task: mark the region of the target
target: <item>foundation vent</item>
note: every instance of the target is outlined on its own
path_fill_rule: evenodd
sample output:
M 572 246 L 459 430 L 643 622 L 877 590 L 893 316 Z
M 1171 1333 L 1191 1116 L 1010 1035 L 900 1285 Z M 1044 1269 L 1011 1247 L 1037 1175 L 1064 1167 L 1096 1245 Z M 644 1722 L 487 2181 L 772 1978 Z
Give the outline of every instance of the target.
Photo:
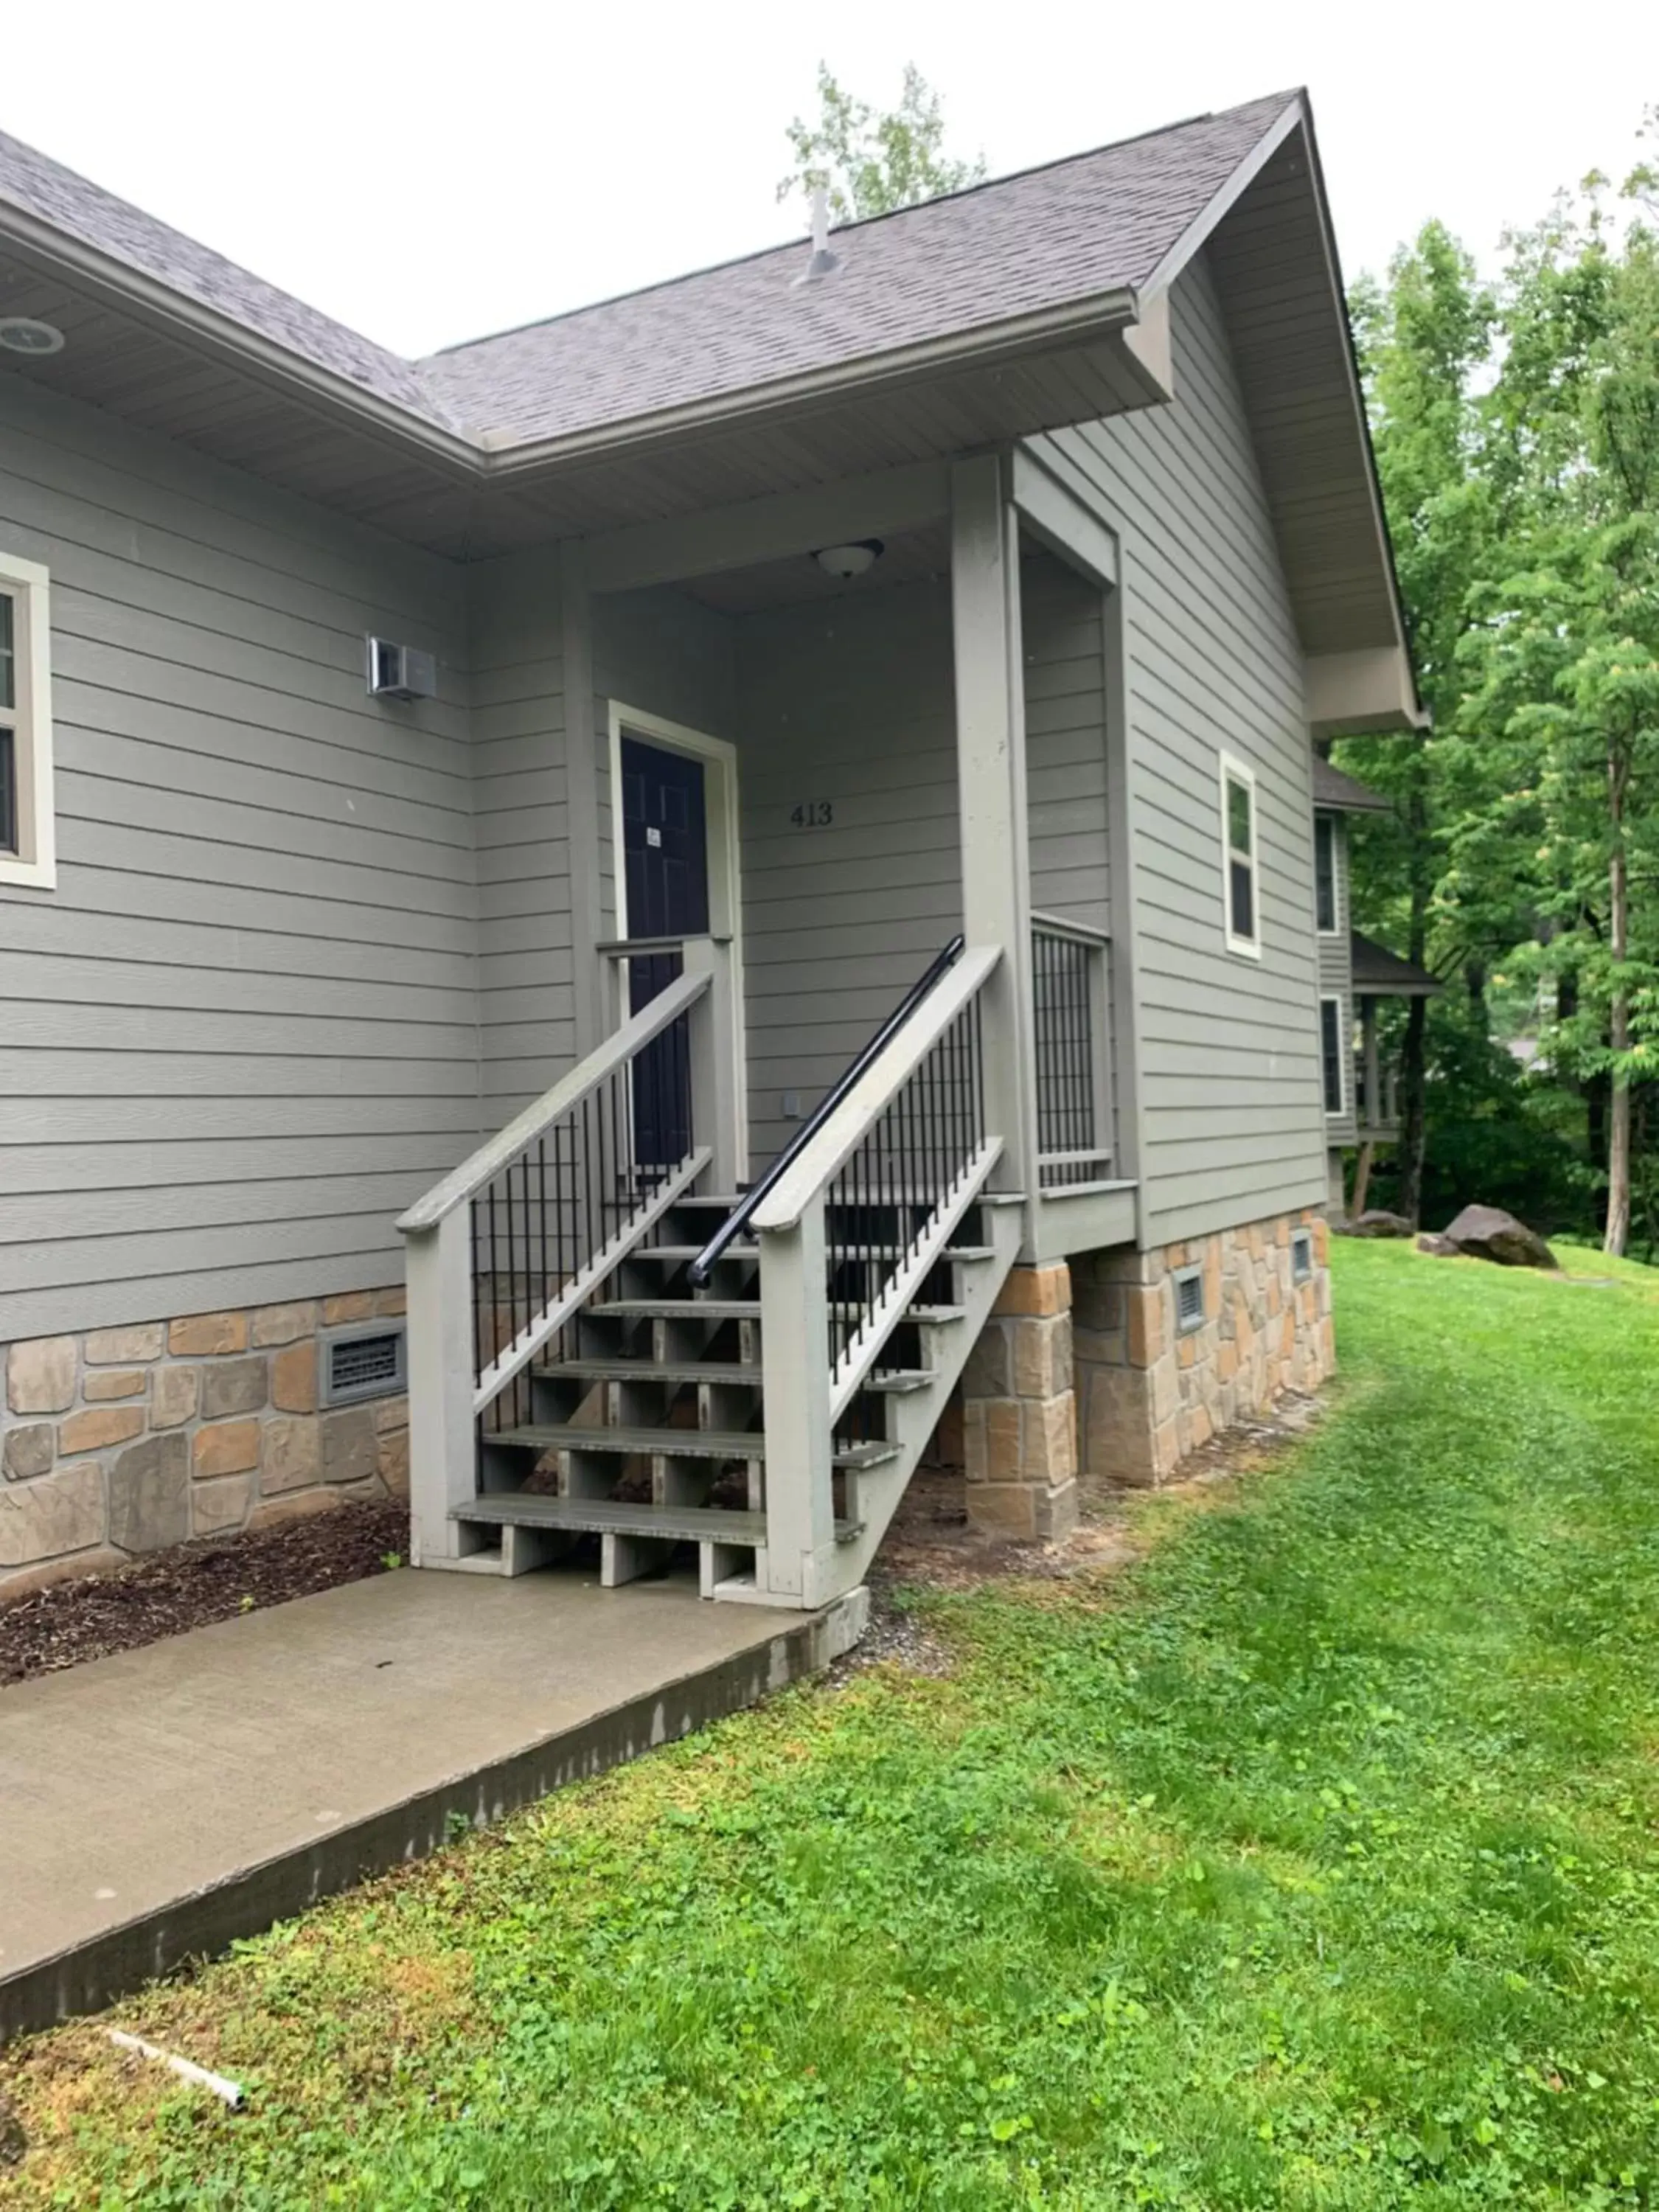
M 1313 1242 L 1310 1231 L 1302 1231 L 1293 1233 L 1291 1242 L 1292 1271 L 1293 1280 L 1299 1283 L 1309 1279 L 1313 1273 Z
M 380 1326 L 332 1333 L 321 1344 L 321 1395 L 324 1404 L 335 1405 L 401 1393 L 406 1386 L 406 1340 L 404 1328 Z
M 1201 1327 L 1204 1320 L 1204 1291 L 1201 1267 L 1194 1267 L 1176 1273 L 1174 1279 L 1176 1325 L 1180 1332 L 1186 1333 Z

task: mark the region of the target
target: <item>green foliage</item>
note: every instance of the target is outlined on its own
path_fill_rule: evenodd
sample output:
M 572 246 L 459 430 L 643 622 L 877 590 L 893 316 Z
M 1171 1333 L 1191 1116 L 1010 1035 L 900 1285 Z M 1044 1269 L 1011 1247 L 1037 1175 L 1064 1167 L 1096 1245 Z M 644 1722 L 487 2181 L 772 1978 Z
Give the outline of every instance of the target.
M 1421 1194 L 1422 1219 L 1433 1228 L 1443 1227 L 1472 1196 L 1513 1212 L 1545 1233 L 1585 1224 L 1595 1202 L 1591 1178 L 1574 1143 L 1571 1115 L 1563 1117 L 1560 1091 L 1547 1075 L 1532 1076 L 1490 1030 L 1486 1000 L 1455 988 L 1427 1012 L 1426 1154 Z M 1390 1207 L 1398 1198 L 1397 1170 L 1385 1153 L 1373 1177 L 1371 1203 Z M 1403 1022 L 1397 1012 L 1382 1024 L 1384 1049 L 1392 1048 Z
M 1598 176 L 1513 239 L 1500 283 L 1481 287 L 1467 253 L 1435 222 L 1393 261 L 1386 287 L 1361 283 L 1354 304 L 1382 483 L 1416 657 L 1436 727 L 1413 738 L 1349 741 L 1343 763 L 1397 800 L 1395 819 L 1359 828 L 1354 841 L 1356 920 L 1447 978 L 1467 976 L 1476 989 L 1498 966 L 1531 982 L 1552 1106 L 1532 1116 L 1533 1133 L 1574 1132 L 1579 1163 L 1570 1182 L 1584 1222 L 1607 1180 L 1608 1238 L 1619 1243 L 1630 1091 L 1659 1072 L 1659 235 L 1647 219 L 1653 175 L 1638 166 L 1619 196 Z M 1455 1030 L 1420 1018 L 1407 1046 L 1423 1063 L 1424 1194 L 1473 1170 L 1462 1197 L 1496 1195 L 1480 1168 L 1480 1116 L 1458 1122 L 1449 1109 L 1468 1089 L 1468 1068 L 1434 1059 Z M 1559 1202 L 1562 1183 L 1509 1199 L 1522 1213 Z M 1634 1171 L 1639 1231 L 1646 1189 L 1656 1180 L 1650 1162 Z M 1518 1171 L 1527 1150 L 1510 1144 L 1498 1171 Z
M 834 222 L 845 224 L 890 212 L 979 183 L 987 173 L 983 156 L 967 161 L 945 154 L 940 99 L 912 63 L 905 65 L 899 105 L 890 112 L 881 112 L 844 90 L 823 61 L 817 70 L 818 116 L 811 124 L 797 117 L 786 130 L 795 166 L 777 186 L 778 200 L 824 190 Z
M 123 2023 L 245 2081 L 250 2105 L 234 2118 L 149 2069 L 124 2074 L 94 2024 L 9 2053 L 8 2093 L 35 2148 L 0 2181 L 0 2204 L 283 2212 L 317 2208 L 779 2208 L 1186 2207 L 1186 2212 L 1377 2212 L 1638 2207 L 1659 2202 L 1659 1473 L 1650 1380 L 1659 1357 L 1659 1283 L 1628 1265 L 1583 1260 L 1607 1288 L 1355 1244 L 1336 1255 L 1346 1401 L 1285 1469 L 1143 1508 L 1147 1558 L 1130 1573 L 1005 1583 L 918 1601 L 957 1662 L 948 1680 L 885 1669 L 787 1695 L 250 1943 L 228 1962 L 123 2007 Z

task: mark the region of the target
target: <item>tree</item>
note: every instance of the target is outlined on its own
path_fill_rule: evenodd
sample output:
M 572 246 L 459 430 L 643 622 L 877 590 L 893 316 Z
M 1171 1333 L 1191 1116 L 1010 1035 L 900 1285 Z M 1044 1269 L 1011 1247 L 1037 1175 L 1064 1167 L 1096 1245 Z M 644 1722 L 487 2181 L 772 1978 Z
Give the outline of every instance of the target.
M 832 219 L 838 224 L 860 221 L 928 200 L 980 182 L 987 173 L 982 155 L 971 161 L 948 156 L 944 150 L 944 122 L 939 98 L 912 63 L 905 66 L 897 109 L 882 114 L 843 90 L 823 61 L 817 72 L 820 112 L 815 124 L 795 118 L 786 131 L 796 165 L 776 187 L 780 202 L 798 192 L 826 191 Z
M 1462 698 L 1457 659 L 1471 586 L 1481 571 L 1492 517 L 1487 489 L 1476 464 L 1481 432 L 1475 385 L 1488 360 L 1495 309 L 1490 292 L 1477 283 L 1471 256 L 1435 221 L 1392 260 L 1386 289 L 1362 279 L 1352 303 L 1377 464 L 1418 678 L 1435 726 L 1411 735 L 1348 742 L 1343 751 L 1356 774 L 1395 799 L 1394 820 L 1360 830 L 1355 840 L 1355 892 L 1359 920 L 1403 942 L 1407 956 L 1419 965 L 1432 964 L 1431 937 L 1442 866 L 1443 787 L 1454 768 L 1468 774 L 1468 760 L 1452 757 L 1444 740 Z M 1413 1000 L 1401 1054 L 1401 1121 L 1397 1207 L 1414 1222 L 1420 1217 L 1426 1125 L 1426 1002 Z
M 1552 923 L 1544 966 L 1573 986 L 1555 1041 L 1565 1066 L 1607 1085 L 1606 1250 L 1622 1254 L 1630 1237 L 1632 1179 L 1632 1085 L 1659 1072 L 1659 939 L 1650 897 L 1632 903 L 1632 886 L 1659 884 L 1659 236 L 1639 213 L 1620 228 L 1604 179 L 1590 178 L 1581 205 L 1560 201 L 1546 223 L 1513 240 L 1504 317 L 1511 341 L 1491 403 L 1502 429 L 1508 522 L 1504 572 L 1475 592 L 1482 617 L 1464 655 L 1474 685 L 1463 717 L 1529 753 L 1541 839 L 1536 849 L 1539 906 Z M 1620 198 L 1644 210 L 1653 191 L 1650 171 L 1636 170 Z

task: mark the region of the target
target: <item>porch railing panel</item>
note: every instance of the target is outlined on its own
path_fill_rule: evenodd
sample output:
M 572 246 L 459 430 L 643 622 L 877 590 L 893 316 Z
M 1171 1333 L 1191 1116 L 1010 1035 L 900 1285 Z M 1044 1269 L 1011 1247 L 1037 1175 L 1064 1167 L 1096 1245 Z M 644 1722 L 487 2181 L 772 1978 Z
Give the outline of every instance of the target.
M 707 946 L 688 943 L 684 972 L 572 1071 L 402 1216 L 409 1261 L 412 1482 L 416 1544 L 430 1557 L 453 1547 L 445 1519 L 477 1486 L 479 1444 L 526 1415 L 529 1364 L 605 1286 L 622 1260 L 711 1160 L 710 1032 L 717 1018 L 716 963 Z
M 1109 939 L 1103 933 L 1050 915 L 1032 917 L 1033 1031 L 1037 1114 L 1038 1184 L 1043 1193 L 1074 1191 L 1111 1179 L 1115 1155 L 1109 1042 Z

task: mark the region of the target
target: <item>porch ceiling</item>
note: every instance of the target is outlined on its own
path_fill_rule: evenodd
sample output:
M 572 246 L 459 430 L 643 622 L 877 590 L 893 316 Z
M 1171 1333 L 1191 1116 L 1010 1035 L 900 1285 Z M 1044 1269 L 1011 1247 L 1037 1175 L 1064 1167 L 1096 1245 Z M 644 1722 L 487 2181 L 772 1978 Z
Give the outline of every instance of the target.
M 824 572 L 810 553 L 687 580 L 677 587 L 714 610 L 730 615 L 744 615 L 796 604 L 816 602 L 828 605 L 908 584 L 934 580 L 950 574 L 949 526 L 944 522 L 884 538 L 882 556 L 864 575 L 846 583 Z

